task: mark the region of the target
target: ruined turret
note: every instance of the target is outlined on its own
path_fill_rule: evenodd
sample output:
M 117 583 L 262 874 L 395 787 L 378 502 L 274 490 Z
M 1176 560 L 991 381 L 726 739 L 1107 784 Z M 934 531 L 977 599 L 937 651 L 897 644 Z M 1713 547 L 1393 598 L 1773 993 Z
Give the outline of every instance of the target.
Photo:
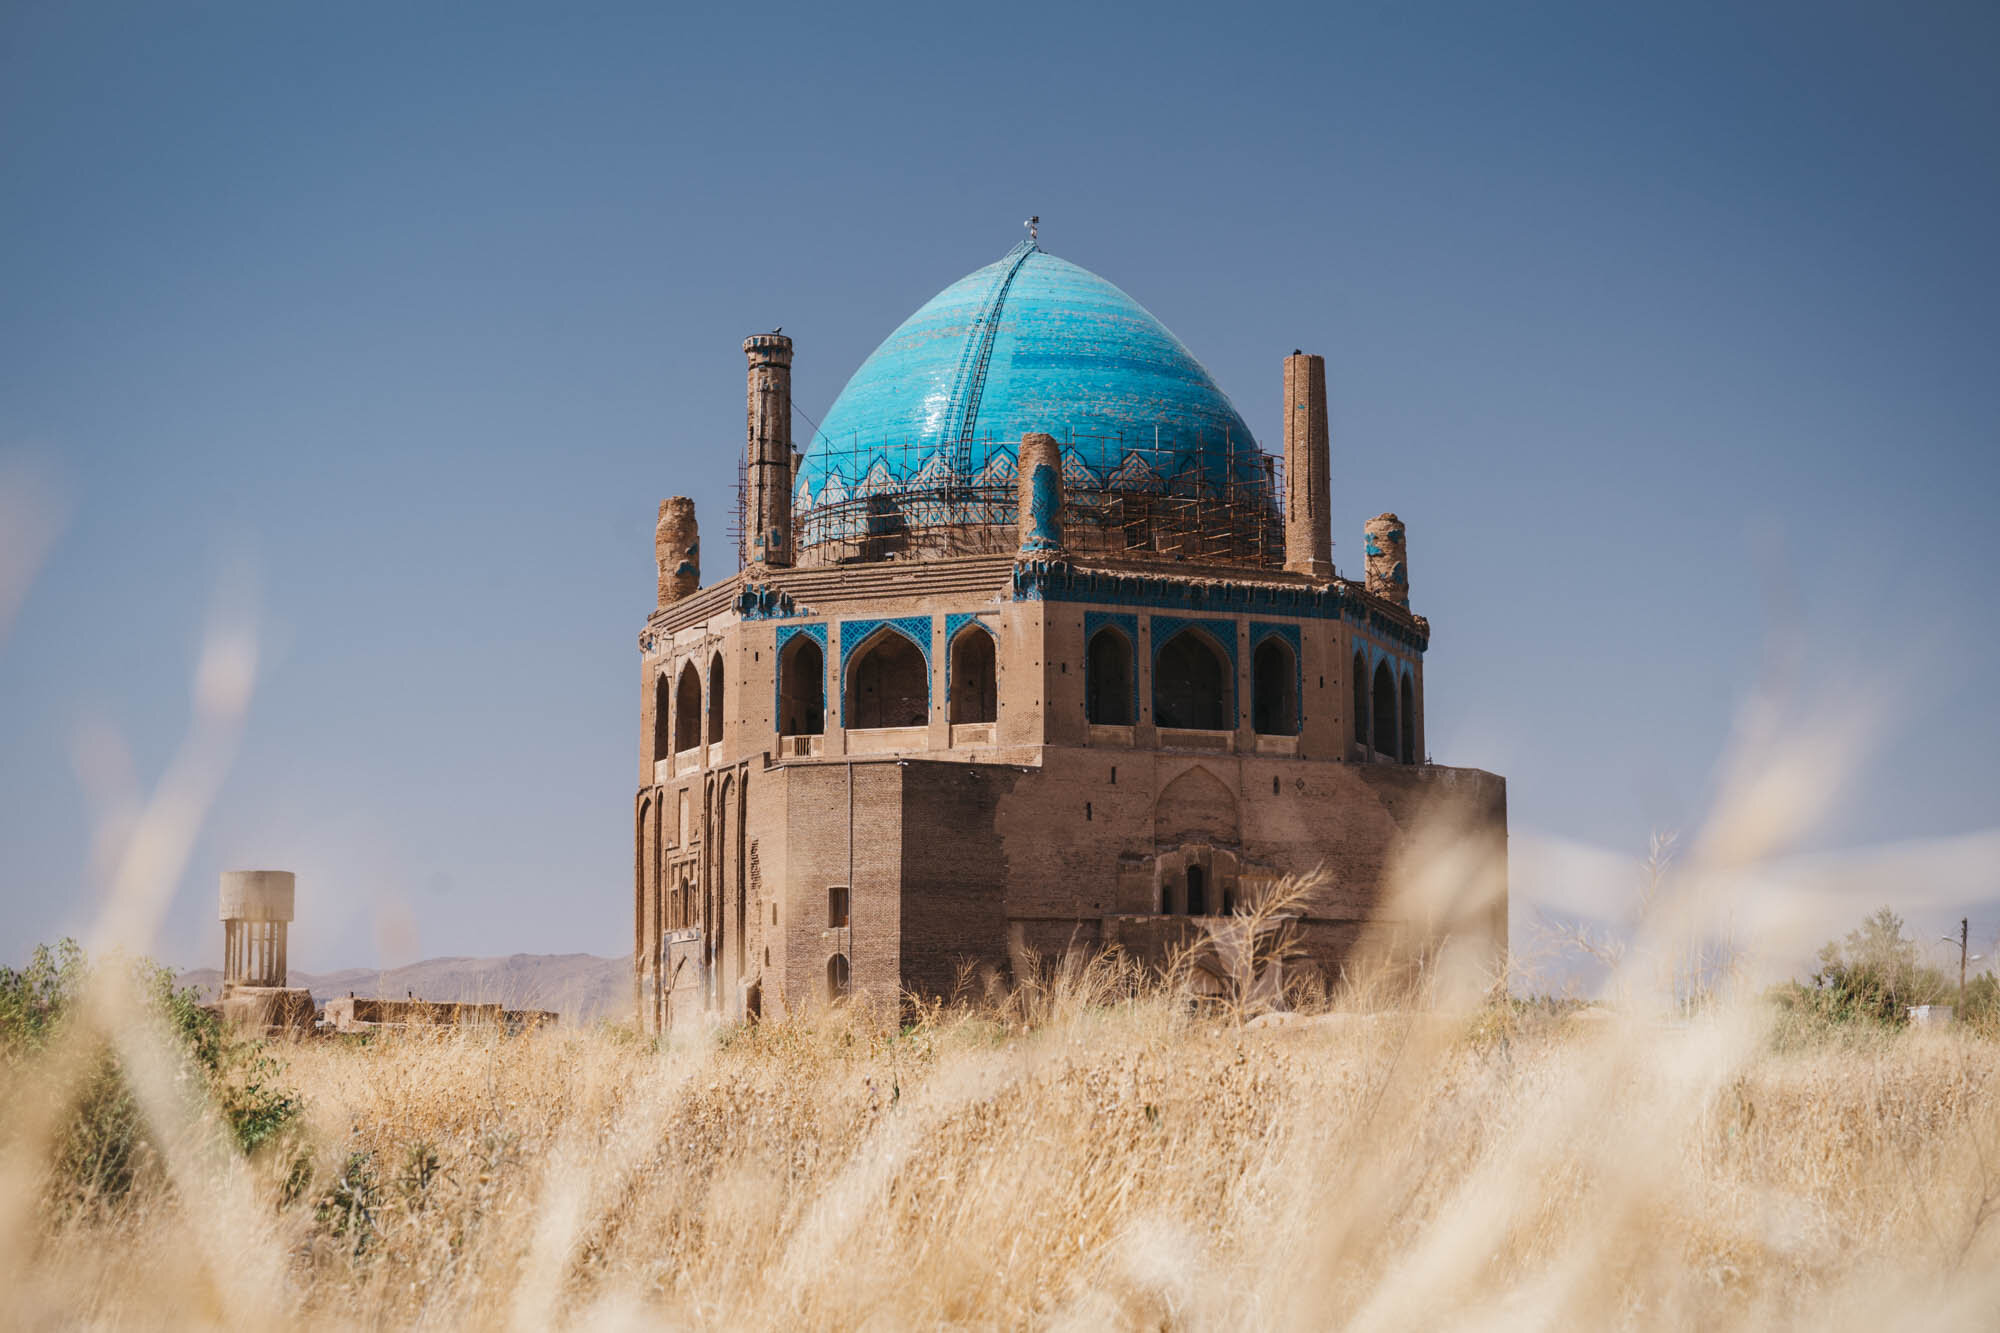
M 1409 601 L 1408 572 L 1406 562 L 1406 536 L 1403 522 L 1394 513 L 1383 513 L 1365 523 L 1366 591 L 1402 606 L 1407 606 Z
M 699 553 L 699 536 L 693 499 L 686 497 L 671 497 L 661 502 L 656 532 L 656 559 L 658 570 L 658 608 L 664 608 L 697 590 L 700 584 Z
M 1022 555 L 1044 556 L 1059 552 L 1062 546 L 1062 491 L 1061 460 L 1055 439 L 1047 433 L 1032 432 L 1024 435 L 1019 448 L 1017 477 L 1019 550 Z

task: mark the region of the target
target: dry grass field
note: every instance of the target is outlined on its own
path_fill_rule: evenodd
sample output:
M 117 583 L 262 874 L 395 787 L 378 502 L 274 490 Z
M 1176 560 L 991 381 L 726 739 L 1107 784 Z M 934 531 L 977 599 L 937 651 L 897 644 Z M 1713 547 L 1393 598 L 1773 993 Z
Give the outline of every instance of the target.
M 1713 817 L 1679 870 L 1655 856 L 1633 929 L 1613 947 L 1585 940 L 1610 965 L 1606 1009 L 1492 1000 L 1493 981 L 1434 957 L 1419 991 L 1393 996 L 1356 984 L 1291 1016 L 1261 1016 L 1190 1003 L 1179 978 L 1141 979 L 1113 960 L 1066 961 L 1020 986 L 884 1027 L 856 1008 L 651 1041 L 613 1027 L 329 1040 L 262 1048 L 231 1043 L 113 957 L 147 950 L 234 745 L 255 664 L 252 642 L 216 638 L 196 679 L 196 725 L 156 792 L 119 826 L 87 976 L 4 980 L 0 998 L 0 1320 L 10 1327 L 499 1327 L 1222 1329 L 1968 1329 L 2000 1327 L 2000 1044 L 1986 1028 L 1928 1030 L 1778 1006 L 1737 967 L 1746 950 L 1791 957 L 1802 920 L 1821 938 L 1877 903 L 1884 884 L 1950 901 L 1988 892 L 2000 846 L 1992 835 L 1798 867 L 1777 861 L 1823 818 L 1861 752 L 1852 728 L 1809 726 L 1790 739 L 1753 712 L 1721 774 Z M 1439 919 L 1482 902 L 1448 847 L 1436 865 L 1407 868 L 1397 920 Z M 1581 891 L 1608 905 L 1630 889 L 1592 880 Z
M 220 1145 L 216 1120 L 170 1068 L 135 1072 L 160 1149 L 123 1197 L 61 1208 L 47 1203 L 48 1176 L 21 1153 L 36 1110 L 12 1089 L 1 1304 L 9 1325 L 496 1326 L 1227 1328 L 1976 1328 L 2000 1322 L 2000 1046 L 1975 1034 L 1871 1029 L 1777 1041 L 1761 1003 L 1670 1022 L 1515 1004 L 1442 1012 L 1343 1006 L 1275 1021 L 1198 1011 L 1102 962 L 1053 971 L 1043 986 L 887 1030 L 848 1012 L 654 1043 L 611 1029 L 310 1042 L 276 1051 L 305 1112 L 248 1157 Z

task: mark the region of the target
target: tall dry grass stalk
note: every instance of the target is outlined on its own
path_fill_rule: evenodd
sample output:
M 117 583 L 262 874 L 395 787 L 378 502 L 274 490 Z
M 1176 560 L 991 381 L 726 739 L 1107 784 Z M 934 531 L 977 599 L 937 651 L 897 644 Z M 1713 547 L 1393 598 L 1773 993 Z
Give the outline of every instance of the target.
M 18 1263 L 4 1298 L 11 1322 L 448 1325 L 671 1324 L 711 1327 L 1053 1326 L 1058 1327 L 1971 1327 L 2000 1314 L 2000 1122 L 1994 1097 L 2000 1047 L 1970 1037 L 1916 1033 L 1775 1053 L 1746 1010 L 1673 1027 L 1594 1011 L 1564 1017 L 1496 1005 L 1464 1016 L 1337 1009 L 1265 1027 L 1203 1017 L 1163 990 L 1134 996 L 1090 965 L 1051 975 L 1027 1020 L 1018 1009 L 948 1008 L 892 1033 L 852 1010 L 651 1044 L 604 1028 L 502 1039 L 460 1034 L 301 1044 L 286 1055 L 311 1121 L 291 1146 L 246 1164 L 202 1154 L 103 1211 L 28 1223 L 4 1239 Z
M 609 1027 L 505 1038 L 469 1032 L 307 1043 L 282 1051 L 307 1121 L 249 1160 L 237 1155 L 136 998 L 106 981 L 72 1032 L 0 1094 L 0 1310 L 11 1325 L 494 1326 L 1233 1328 L 1970 1328 L 2000 1323 L 2000 1045 L 1947 1031 L 1774 1043 L 1769 1011 L 1697 950 L 1698 1004 L 1674 967 L 1656 1004 L 1623 971 L 1717 937 L 1712 910 L 1822 805 L 1829 784 L 1812 763 L 1732 767 L 1742 802 L 1681 868 L 1662 866 L 1634 944 L 1608 990 L 1630 1002 L 1572 1013 L 1493 999 L 1496 980 L 1459 928 L 1495 910 L 1493 867 L 1467 863 L 1447 836 L 1436 859 L 1401 867 L 1392 912 L 1436 937 L 1413 972 L 1392 931 L 1365 942 L 1338 992 L 1306 1013 L 1263 1018 L 1254 976 L 1221 1001 L 1190 1002 L 1191 960 L 1151 979 L 1118 958 L 1051 959 L 1009 990 L 925 1006 L 899 1031 L 854 1007 L 649 1042 Z M 48 1149 L 91 1041 L 110 1038 L 127 1065 L 162 1162 L 121 1197 L 50 1212 Z M 247 691 L 247 665 L 224 662 L 208 685 L 186 768 L 145 818 L 115 881 L 114 904 L 144 925 L 172 882 Z M 1284 894 L 1251 909 L 1283 916 Z

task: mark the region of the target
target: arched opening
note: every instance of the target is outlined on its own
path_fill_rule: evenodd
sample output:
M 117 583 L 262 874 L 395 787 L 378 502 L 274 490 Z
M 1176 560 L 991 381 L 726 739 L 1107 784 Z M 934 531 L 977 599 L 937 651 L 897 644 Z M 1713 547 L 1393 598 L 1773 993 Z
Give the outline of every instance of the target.
M 1131 726 L 1134 721 L 1133 657 L 1131 644 L 1120 630 L 1110 627 L 1098 629 L 1088 643 L 1086 656 L 1086 708 L 1088 722 L 1100 725 Z
M 779 729 L 781 735 L 820 735 L 824 729 L 824 696 L 825 674 L 823 653 L 818 643 L 809 635 L 799 633 L 791 639 L 780 656 Z
M 997 717 L 997 664 L 994 637 L 983 628 L 968 625 L 953 639 L 950 658 L 950 722 L 956 724 L 995 722 Z
M 848 958 L 843 954 L 836 953 L 829 957 L 826 967 L 827 996 L 829 1000 L 838 1000 L 848 995 L 850 987 L 850 974 Z
M 674 751 L 679 752 L 696 749 L 701 744 L 701 686 L 698 672 L 693 662 L 684 665 L 679 675 L 675 693 L 674 720 Z
M 1191 916 L 1199 916 L 1206 915 L 1206 876 L 1203 867 L 1198 864 L 1189 864 L 1186 873 L 1186 913 Z
M 926 726 L 929 712 L 929 669 L 924 653 L 908 638 L 895 630 L 883 629 L 861 650 L 850 669 L 844 723 L 847 727 L 865 729 Z
M 715 938 L 712 959 L 718 970 L 726 966 L 729 955 L 727 949 L 733 935 L 739 934 L 738 922 L 732 921 L 729 909 L 732 890 L 738 875 L 736 839 L 740 821 L 734 817 L 734 779 L 725 779 L 717 795 L 715 819 L 712 826 L 716 842 L 714 896 L 716 909 L 713 917 Z M 740 939 L 736 943 L 740 961 Z
M 1393 758 L 1398 756 L 1398 744 L 1396 710 L 1397 704 L 1395 682 L 1386 660 L 1378 664 L 1374 674 L 1372 696 L 1373 746 L 1375 750 Z
M 1355 743 L 1364 746 L 1368 746 L 1370 735 L 1368 721 L 1368 690 L 1364 656 L 1358 651 L 1353 655 L 1351 675 L 1352 699 L 1352 738 Z
M 1259 643 L 1253 657 L 1253 728 L 1256 733 L 1269 735 L 1295 735 L 1298 731 L 1297 671 L 1293 649 L 1283 638 L 1273 635 Z
M 733 876 L 735 900 L 735 957 L 736 975 L 739 980 L 748 974 L 748 864 L 743 843 L 745 833 L 741 815 L 734 822 L 735 841 L 728 850 Z M 749 808 L 748 791 L 749 778 L 746 772 L 740 794 L 743 809 Z M 736 795 L 725 785 L 725 800 L 735 799 Z
M 1155 724 L 1163 728 L 1219 731 L 1232 728 L 1231 688 L 1225 658 L 1206 635 L 1192 628 L 1181 631 L 1159 650 L 1153 677 L 1153 711 Z
M 655 680 L 653 705 L 654 711 L 652 738 L 652 758 L 656 761 L 670 757 L 671 734 L 671 706 L 672 694 L 671 683 L 666 673 L 660 673 Z
M 1416 742 L 1413 679 L 1407 672 L 1402 675 L 1400 687 L 1401 757 L 1405 763 L 1416 763 L 1419 759 Z
M 706 738 L 708 744 L 718 744 L 723 738 L 725 690 L 723 659 L 719 651 L 712 656 L 708 674 L 708 704 Z

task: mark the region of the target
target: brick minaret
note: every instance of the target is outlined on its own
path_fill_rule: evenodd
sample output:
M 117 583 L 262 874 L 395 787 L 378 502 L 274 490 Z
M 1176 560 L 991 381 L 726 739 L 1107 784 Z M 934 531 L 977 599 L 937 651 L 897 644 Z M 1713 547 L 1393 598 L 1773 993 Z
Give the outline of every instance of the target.
M 1285 540 L 1285 569 L 1323 579 L 1332 577 L 1330 506 L 1330 451 L 1324 358 L 1296 351 L 1284 361 L 1285 414 L 1284 447 L 1287 486 Z
M 742 343 L 747 359 L 747 466 L 744 534 L 746 563 L 782 567 L 792 565 L 791 502 L 792 453 L 791 418 L 791 366 L 793 351 L 792 339 L 776 332 L 751 336 Z
M 661 502 L 656 530 L 656 560 L 658 571 L 658 608 L 664 608 L 697 590 L 700 584 L 698 530 L 694 502 L 689 497 L 672 497 Z
M 1394 513 L 1383 513 L 1365 523 L 1366 590 L 1401 606 L 1408 606 L 1409 597 L 1405 526 Z

